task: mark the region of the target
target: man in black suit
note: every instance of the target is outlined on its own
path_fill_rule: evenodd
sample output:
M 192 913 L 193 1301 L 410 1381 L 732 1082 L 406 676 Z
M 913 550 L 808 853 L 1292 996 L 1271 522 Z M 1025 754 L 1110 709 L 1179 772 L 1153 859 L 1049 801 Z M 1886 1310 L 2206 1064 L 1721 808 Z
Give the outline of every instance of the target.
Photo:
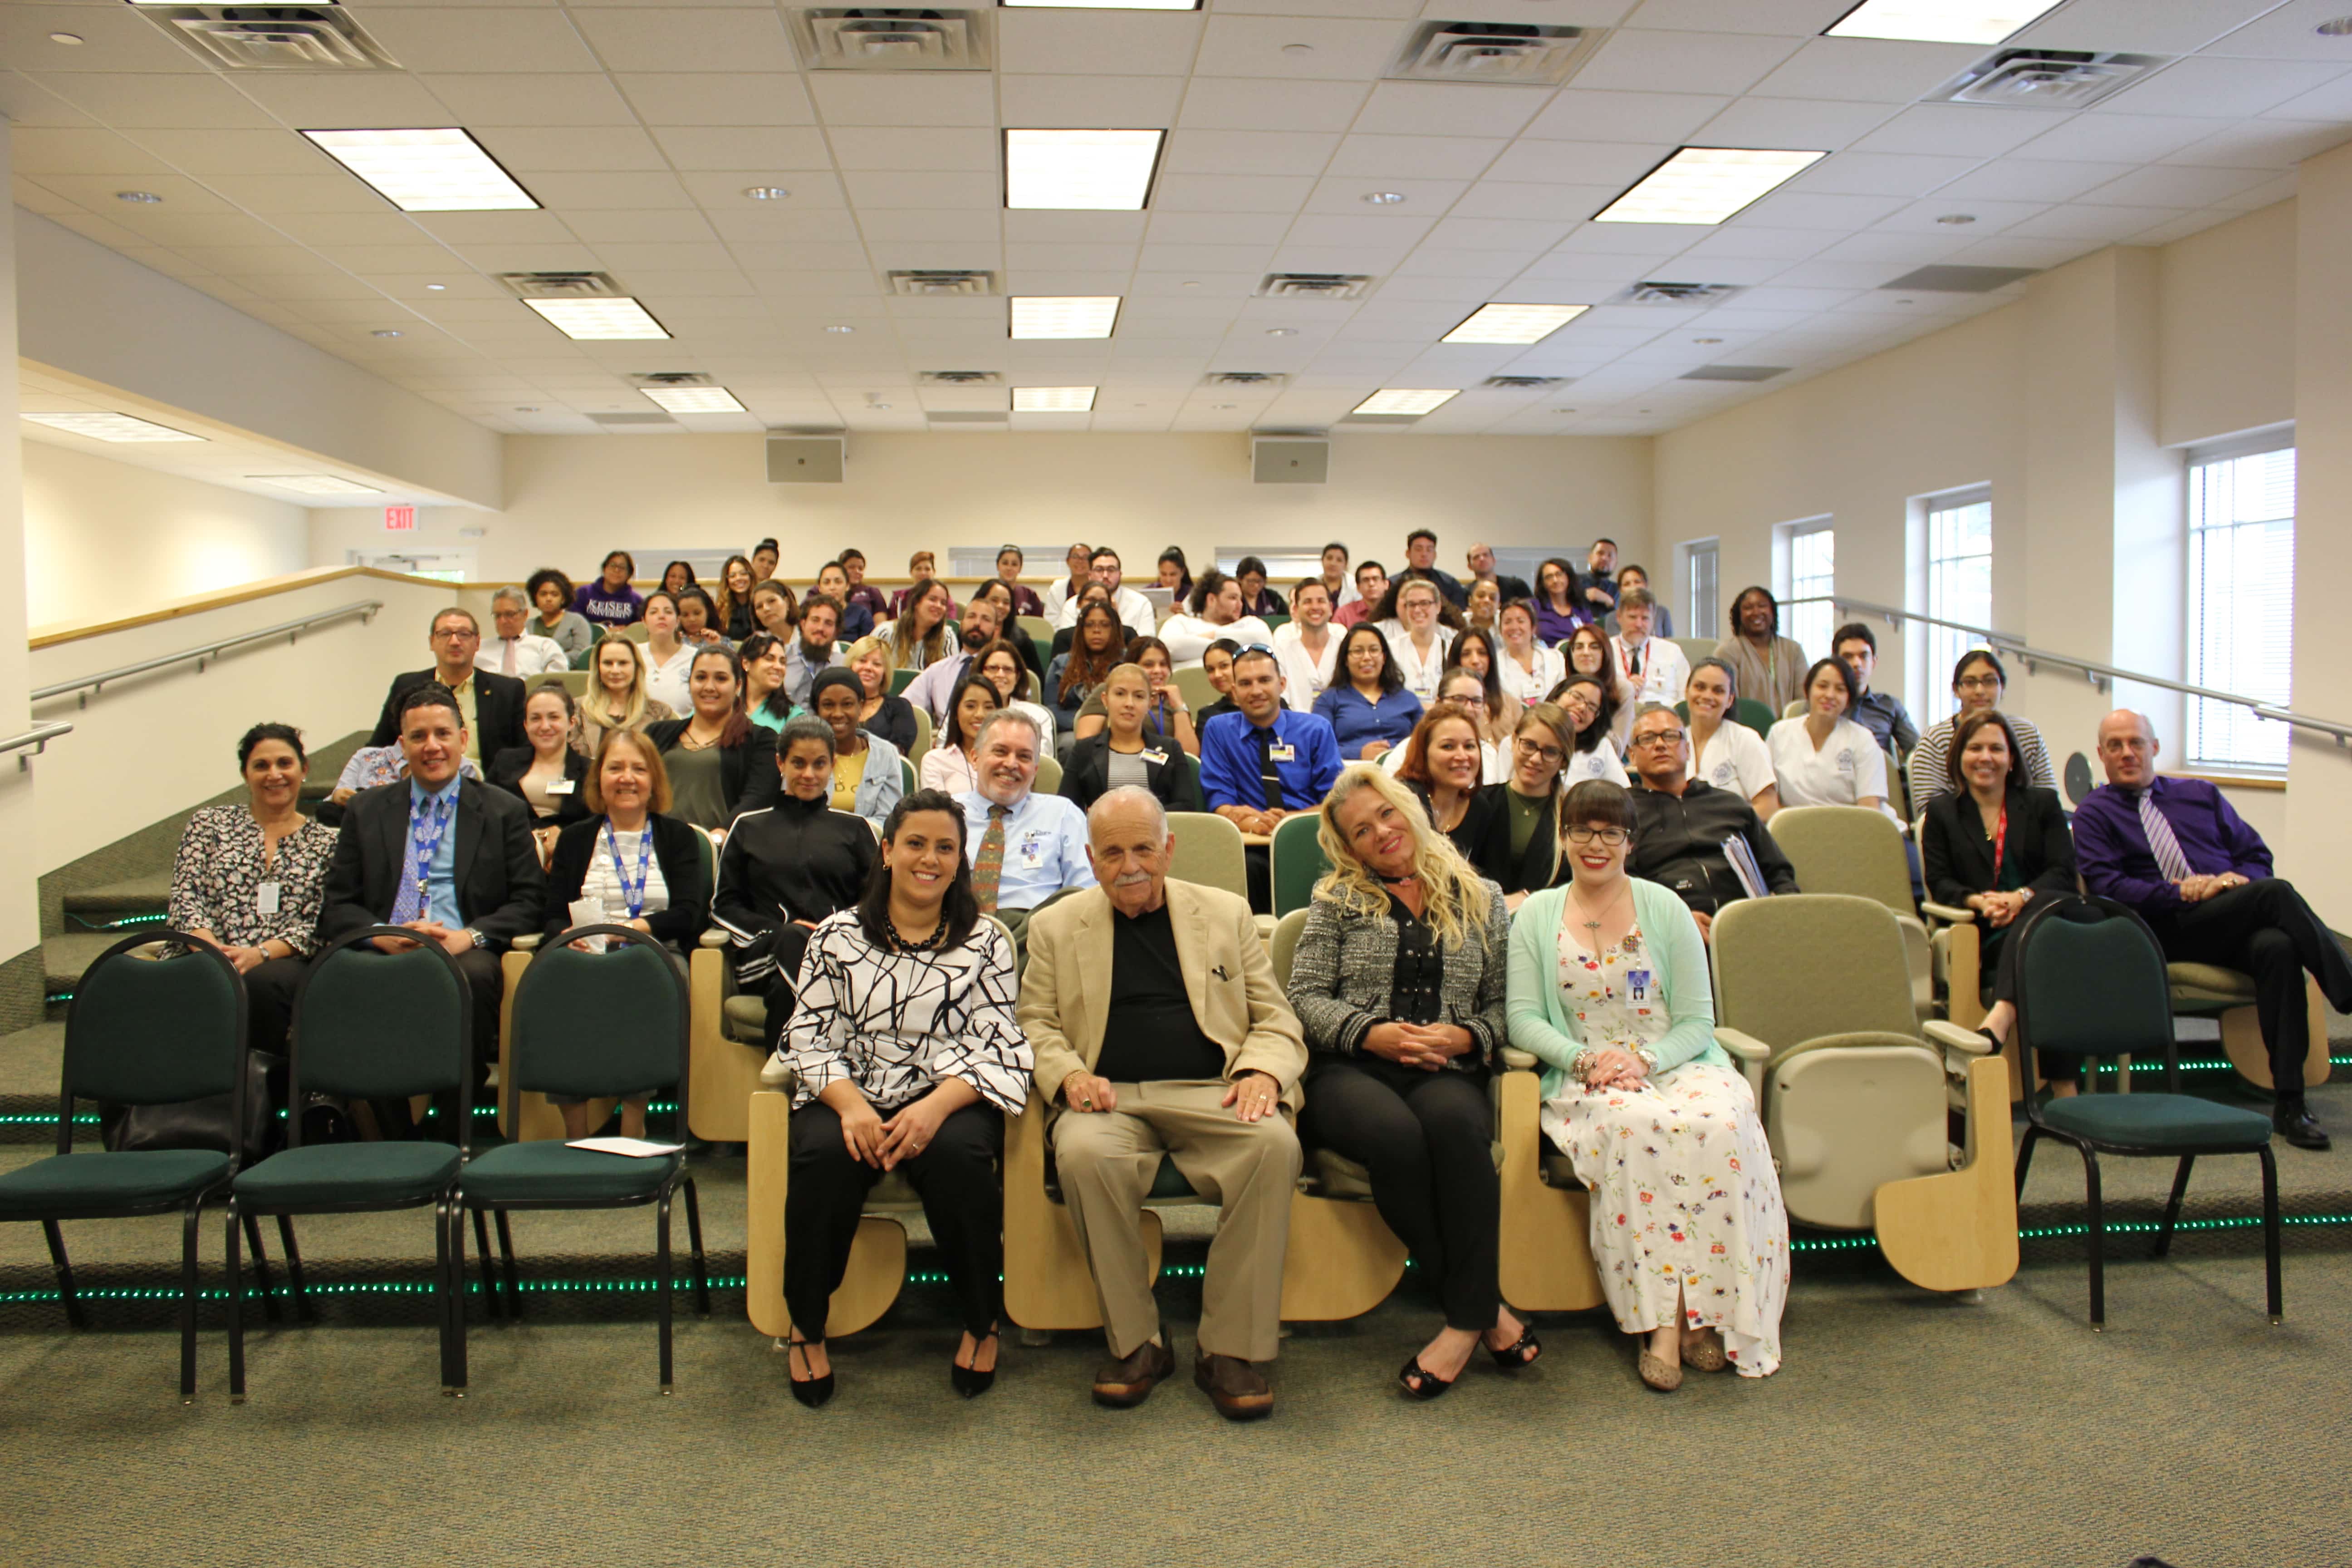
M 1526 580 L 1514 575 L 1497 574 L 1495 552 L 1490 543 L 1474 542 L 1468 549 L 1466 559 L 1470 575 L 1464 583 L 1465 599 L 1470 587 L 1482 581 L 1491 581 L 1496 584 L 1500 605 L 1533 597 Z
M 452 606 L 435 615 L 428 641 L 436 666 L 394 677 L 369 744 L 383 747 L 401 739 L 400 711 L 404 695 L 428 683 L 437 683 L 455 698 L 465 738 L 463 754 L 484 765 L 500 751 L 529 744 L 522 723 L 527 691 L 522 679 L 474 669 L 473 661 L 480 642 L 478 624 L 470 611 Z
M 349 802 L 326 879 L 319 931 L 324 942 L 372 924 L 401 925 L 442 946 L 455 960 L 468 986 L 478 1087 L 496 1055 L 502 977 L 499 956 L 517 935 L 541 929 L 546 886 L 531 832 L 531 812 L 520 796 L 458 774 L 467 739 L 456 698 L 446 687 L 429 681 L 402 694 L 394 721 L 409 771 L 407 780 L 362 791 Z M 397 939 L 377 938 L 377 946 L 396 951 Z

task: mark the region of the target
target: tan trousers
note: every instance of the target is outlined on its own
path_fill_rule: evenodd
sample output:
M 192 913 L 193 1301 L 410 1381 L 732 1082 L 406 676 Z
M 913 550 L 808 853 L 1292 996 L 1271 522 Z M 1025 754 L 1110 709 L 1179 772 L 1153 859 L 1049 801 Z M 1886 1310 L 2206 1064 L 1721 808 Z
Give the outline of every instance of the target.
M 1286 1113 L 1278 1111 L 1255 1123 L 1244 1123 L 1220 1103 L 1228 1087 L 1220 1081 L 1165 1081 L 1115 1084 L 1118 1110 L 1108 1112 L 1060 1111 L 1052 1132 L 1061 1190 L 1092 1269 L 1112 1355 L 1124 1358 L 1160 1328 L 1139 1216 L 1164 1152 L 1205 1201 L 1221 1205 L 1220 1221 L 1207 1258 L 1198 1342 L 1203 1351 L 1253 1362 L 1272 1361 L 1277 1352 L 1285 1253 L 1292 1197 L 1301 1163 L 1300 1146 Z

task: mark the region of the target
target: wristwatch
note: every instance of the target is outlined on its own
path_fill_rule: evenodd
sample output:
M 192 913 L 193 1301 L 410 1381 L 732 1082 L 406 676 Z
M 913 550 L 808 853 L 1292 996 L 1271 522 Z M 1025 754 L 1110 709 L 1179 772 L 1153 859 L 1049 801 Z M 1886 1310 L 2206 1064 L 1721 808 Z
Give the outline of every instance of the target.
M 478 950 L 488 948 L 489 940 L 485 933 L 477 929 L 469 929 L 468 933 L 473 947 Z

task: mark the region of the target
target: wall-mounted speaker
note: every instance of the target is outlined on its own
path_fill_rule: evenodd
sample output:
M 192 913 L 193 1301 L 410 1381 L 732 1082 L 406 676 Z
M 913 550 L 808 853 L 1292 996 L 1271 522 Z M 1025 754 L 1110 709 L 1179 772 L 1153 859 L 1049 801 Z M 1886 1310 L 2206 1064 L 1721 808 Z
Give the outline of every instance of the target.
M 842 483 L 844 479 L 845 438 L 839 436 L 771 436 L 766 441 L 767 474 L 770 483 Z
M 1326 438 L 1254 436 L 1252 442 L 1253 479 L 1258 484 L 1321 484 L 1328 481 L 1329 443 Z

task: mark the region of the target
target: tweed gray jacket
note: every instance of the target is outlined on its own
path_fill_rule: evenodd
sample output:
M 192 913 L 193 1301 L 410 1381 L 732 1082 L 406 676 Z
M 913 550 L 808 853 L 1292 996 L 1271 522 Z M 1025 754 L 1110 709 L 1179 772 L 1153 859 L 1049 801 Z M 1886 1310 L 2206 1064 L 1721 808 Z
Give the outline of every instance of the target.
M 1342 913 L 1338 905 L 1319 896 L 1311 903 L 1293 959 L 1287 994 L 1311 1051 L 1353 1056 L 1371 1026 L 1388 1019 L 1399 927 L 1387 913 L 1370 917 Z M 1473 1048 L 1447 1063 L 1449 1070 L 1476 1070 L 1489 1066 L 1507 1041 L 1506 981 L 1510 918 L 1503 892 L 1491 881 L 1483 883 L 1489 899 L 1481 933 L 1443 952 L 1443 1020 L 1465 1027 L 1473 1037 Z

